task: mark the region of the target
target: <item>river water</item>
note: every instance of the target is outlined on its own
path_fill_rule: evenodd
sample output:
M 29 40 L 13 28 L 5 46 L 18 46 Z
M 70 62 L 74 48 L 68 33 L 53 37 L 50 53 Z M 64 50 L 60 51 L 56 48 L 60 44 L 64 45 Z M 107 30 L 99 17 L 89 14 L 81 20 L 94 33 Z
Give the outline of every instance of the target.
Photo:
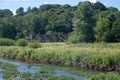
M 71 77 L 75 79 L 73 80 L 88 80 L 87 77 L 80 76 L 76 74 L 74 74 L 70 72 L 63 69 L 65 67 L 59 67 L 59 68 L 55 66 L 52 66 L 48 65 L 50 66 L 46 65 L 36 64 L 32 64 L 20 62 L 3 59 L 0 59 L 1 64 L 2 63 L 15 65 L 16 66 L 18 71 L 21 73 L 28 72 L 32 74 L 31 77 L 40 70 L 42 70 L 43 69 L 49 71 L 47 72 L 51 72 L 54 76 L 58 76 L 61 77 L 59 76 L 64 77 L 62 76 L 67 77 Z M 4 69 L 0 68 L 0 73 L 1 71 L 0 76 L 0 80 L 4 80 L 2 76 L 2 71 L 4 71 Z M 44 77 L 42 77 L 42 80 L 50 80 Z M 69 70 L 73 70 L 71 69 L 73 68 L 69 69 Z M 21 79 L 24 80 L 26 79 Z

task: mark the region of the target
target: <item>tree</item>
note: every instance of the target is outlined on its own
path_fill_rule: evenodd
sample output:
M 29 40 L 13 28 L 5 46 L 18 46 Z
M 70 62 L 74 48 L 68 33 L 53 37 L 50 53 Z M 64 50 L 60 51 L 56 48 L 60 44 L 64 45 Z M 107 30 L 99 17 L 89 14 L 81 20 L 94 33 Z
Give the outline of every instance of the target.
M 33 7 L 31 10 L 31 12 L 35 13 L 39 13 L 39 9 L 37 7 Z
M 111 42 L 120 42 L 120 16 L 114 21 L 113 26 L 111 30 L 111 34 L 110 32 L 111 36 Z
M 103 11 L 98 14 L 97 18 L 97 22 L 95 28 L 94 27 L 96 41 L 99 42 L 103 42 L 101 41 L 107 42 L 111 42 L 115 41 L 114 38 L 114 34 L 113 33 L 117 28 L 116 29 L 114 28 L 115 24 L 113 27 L 113 23 L 116 23 L 113 21 L 115 21 L 117 17 L 116 16 L 117 12 L 109 9 L 110 10 Z
M 0 10 L 0 18 L 13 16 L 13 12 L 8 9 L 3 9 L 5 10 Z
M 109 37 L 107 37 L 109 33 L 110 29 L 110 23 L 109 19 L 105 18 L 100 18 L 96 25 L 95 29 L 94 27 L 95 33 L 95 37 L 97 42 L 102 42 L 103 41 L 107 42 L 107 38 Z
M 67 34 L 72 31 L 72 26 L 73 28 L 72 23 L 72 19 L 74 15 L 73 16 L 73 11 L 71 7 L 67 8 L 65 8 L 62 6 L 58 7 L 60 8 L 56 8 L 56 7 L 49 10 L 48 10 L 47 14 L 48 18 L 48 23 L 45 28 L 47 34 L 47 32 L 57 33 L 60 33 Z
M 77 9 L 75 13 L 75 18 L 74 16 L 73 21 L 74 29 L 73 27 L 74 32 L 77 32 L 79 39 L 80 42 L 94 42 L 94 39 L 93 26 L 95 22 L 94 21 L 93 15 L 92 6 L 90 2 L 83 2 L 85 3 L 81 3 L 79 4 Z
M 29 13 L 30 14 L 26 14 L 24 17 L 23 23 L 24 27 L 24 30 L 28 31 L 27 32 L 27 33 L 36 34 L 45 34 L 45 27 L 47 24 L 47 16 L 43 14 Z
M 71 8 L 71 6 L 67 4 L 63 5 L 63 7 L 64 9 Z
M 14 24 L 13 25 L 10 21 L 9 22 L 10 18 L 4 18 L 3 22 L 1 23 L 0 24 L 0 37 L 3 38 L 8 38 L 15 39 L 16 35 L 17 32 L 15 27 Z
M 39 9 L 39 11 L 44 12 L 42 11 L 47 11 L 53 8 L 59 8 L 61 6 L 57 4 L 43 4 L 45 5 L 41 5 Z
M 102 11 L 106 10 L 106 7 L 104 6 L 105 5 L 100 2 L 97 2 L 93 4 L 93 8 L 98 11 Z
M 24 13 L 24 8 L 22 7 L 18 8 L 16 11 L 16 15 L 18 16 L 22 16 L 26 13 Z

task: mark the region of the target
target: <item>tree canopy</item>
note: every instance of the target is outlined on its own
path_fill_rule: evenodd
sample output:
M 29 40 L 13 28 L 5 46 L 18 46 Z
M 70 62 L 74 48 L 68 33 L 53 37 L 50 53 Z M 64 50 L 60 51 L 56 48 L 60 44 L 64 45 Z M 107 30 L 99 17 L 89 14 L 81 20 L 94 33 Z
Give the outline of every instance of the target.
M 8 9 L 6 9 L 0 10 L 0 37 L 5 38 L 10 38 L 15 39 L 24 38 L 25 35 L 30 34 L 68 34 L 69 36 L 69 40 L 72 42 L 115 42 L 120 42 L 120 12 L 117 8 L 111 7 L 107 7 L 103 4 L 100 2 L 95 3 L 91 3 L 87 1 L 83 2 L 81 2 L 76 6 L 71 6 L 67 4 L 63 5 L 55 4 L 45 4 L 40 6 L 39 8 L 35 7 L 31 8 L 32 7 L 28 7 L 27 12 L 26 10 L 25 12 L 23 7 L 18 8 L 16 11 L 16 15 L 13 15 L 12 11 Z

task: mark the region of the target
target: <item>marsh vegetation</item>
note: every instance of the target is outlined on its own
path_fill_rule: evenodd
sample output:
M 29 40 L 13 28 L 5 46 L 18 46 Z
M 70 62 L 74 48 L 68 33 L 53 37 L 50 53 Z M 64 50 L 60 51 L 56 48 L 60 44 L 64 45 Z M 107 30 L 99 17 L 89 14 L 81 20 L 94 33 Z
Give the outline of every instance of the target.
M 87 43 L 74 44 L 56 43 L 44 43 L 40 45 L 43 47 L 39 48 L 35 48 L 37 49 L 27 47 L 11 46 L 10 47 L 4 46 L 0 48 L 0 57 L 2 57 L 12 59 L 20 60 L 29 62 L 44 63 L 50 64 L 54 64 L 62 66 L 68 66 L 79 67 L 96 70 L 109 71 L 118 71 L 119 73 L 120 59 L 120 52 L 119 47 L 120 49 L 120 44 L 118 43 L 102 43 L 90 44 L 92 43 L 85 44 Z
M 32 63 L 43 64 L 50 64 L 59 66 L 64 67 L 66 66 L 71 67 L 75 67 L 79 69 L 90 69 L 94 71 L 98 71 L 96 75 L 96 72 L 95 74 L 89 73 L 85 71 L 78 71 L 71 68 L 72 69 L 65 69 L 67 70 L 60 69 L 59 71 L 55 70 L 56 72 L 56 73 L 49 70 L 49 69 L 53 70 L 53 69 L 49 67 L 45 69 L 43 67 L 38 69 L 37 68 L 37 72 L 33 69 L 32 73 L 28 71 L 29 72 L 20 72 L 17 67 L 19 67 L 16 65 L 12 65 L 12 64 L 8 62 L 7 64 L 3 62 L 0 63 L 1 68 L 4 69 L 6 69 L 1 72 L 2 76 L 2 78 L 6 79 L 10 78 L 11 79 L 20 79 L 20 80 L 24 78 L 27 80 L 32 80 L 34 79 L 39 80 L 44 80 L 43 77 L 48 79 L 49 80 L 72 80 L 81 80 L 79 79 L 80 78 L 76 79 L 72 76 L 71 78 L 68 73 L 68 76 L 64 76 L 65 72 L 61 72 L 61 70 L 66 71 L 72 74 L 74 74 L 78 76 L 83 76 L 81 77 L 86 78 L 82 80 L 100 80 L 98 79 L 107 80 L 119 80 L 120 75 L 119 74 L 120 68 L 120 45 L 119 43 L 93 43 L 95 44 L 87 43 L 72 44 L 60 43 L 41 43 L 41 47 L 39 48 L 32 48 L 25 46 L 24 47 L 20 46 L 8 46 L 10 47 L 5 46 L 1 46 L 0 49 L 0 57 L 3 58 L 11 59 L 19 61 Z M 31 68 L 31 65 L 25 67 L 25 69 L 30 68 Z M 61 75 L 59 74 L 63 74 L 62 77 L 58 76 L 54 76 L 57 75 Z M 21 71 L 24 71 L 24 65 L 21 66 L 23 66 L 23 70 Z M 101 71 L 105 71 L 106 72 L 101 72 Z M 115 71 L 117 72 L 112 72 Z M 34 72 L 34 76 L 33 74 Z

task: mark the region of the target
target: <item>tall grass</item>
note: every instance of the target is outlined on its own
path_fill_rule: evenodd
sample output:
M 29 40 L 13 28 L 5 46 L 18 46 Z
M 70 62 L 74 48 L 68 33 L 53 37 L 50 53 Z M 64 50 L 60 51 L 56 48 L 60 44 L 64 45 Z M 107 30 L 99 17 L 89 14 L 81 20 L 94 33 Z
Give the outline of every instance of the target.
M 83 43 L 85 44 L 78 44 L 74 45 L 72 44 L 68 45 L 62 44 L 62 45 L 57 44 L 57 47 L 56 44 L 52 44 L 52 46 L 47 46 L 46 44 L 42 44 L 42 48 L 32 49 L 33 48 L 12 47 L 0 47 L 0 56 L 3 57 L 19 59 L 29 60 L 34 61 L 34 60 L 39 62 L 40 61 L 46 61 L 50 63 L 55 64 L 67 66 L 75 66 L 76 64 L 86 68 L 103 69 L 104 71 L 107 67 L 108 71 L 110 67 L 110 70 L 114 69 L 119 70 L 120 68 L 120 44 L 115 43 L 111 44 L 87 44 Z

